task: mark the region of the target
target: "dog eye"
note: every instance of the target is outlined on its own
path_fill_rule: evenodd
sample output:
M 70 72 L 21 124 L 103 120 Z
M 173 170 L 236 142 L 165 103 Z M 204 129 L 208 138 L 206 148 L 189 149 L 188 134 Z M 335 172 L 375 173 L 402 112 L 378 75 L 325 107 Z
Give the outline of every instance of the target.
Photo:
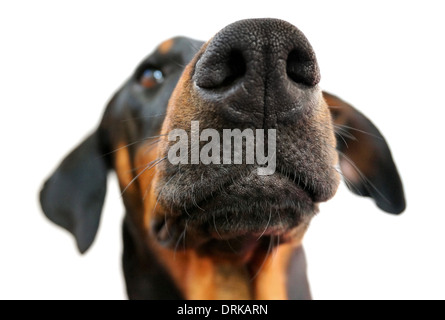
M 164 80 L 164 76 L 162 72 L 162 71 L 155 69 L 149 68 L 144 70 L 141 74 L 139 81 L 142 86 L 146 88 L 152 88 L 158 84 L 162 83 Z

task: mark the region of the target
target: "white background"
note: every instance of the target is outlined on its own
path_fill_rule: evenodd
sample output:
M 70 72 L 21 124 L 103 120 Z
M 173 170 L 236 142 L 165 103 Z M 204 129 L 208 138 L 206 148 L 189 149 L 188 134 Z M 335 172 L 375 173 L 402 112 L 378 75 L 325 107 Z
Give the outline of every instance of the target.
M 321 86 L 352 103 L 374 121 L 389 141 L 405 186 L 408 208 L 403 215 L 395 217 L 379 211 L 370 200 L 354 196 L 343 186 L 333 200 L 323 205 L 321 212 L 314 220 L 305 240 L 311 286 L 315 299 L 445 299 L 445 211 L 443 207 L 444 191 L 444 88 L 445 60 L 443 2 L 437 1 L 253 1 L 126 1 L 2 1 L 0 5 L 0 132 L 1 142 L 0 173 L 0 299 L 125 299 L 120 257 L 122 248 L 120 225 L 124 213 L 114 174 L 110 176 L 107 198 L 99 232 L 92 248 L 83 256 L 77 253 L 71 234 L 45 220 L 36 199 L 41 184 L 64 156 L 96 126 L 110 96 L 132 71 L 139 61 L 164 39 L 178 34 L 206 40 L 227 24 L 243 18 L 272 17 L 284 19 L 299 27 L 306 35 L 316 51 L 322 73 Z

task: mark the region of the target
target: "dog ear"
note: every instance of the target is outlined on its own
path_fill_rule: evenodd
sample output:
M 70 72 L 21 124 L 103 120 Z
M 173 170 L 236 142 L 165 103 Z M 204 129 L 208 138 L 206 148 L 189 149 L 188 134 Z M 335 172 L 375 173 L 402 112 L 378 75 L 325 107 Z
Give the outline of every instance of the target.
M 87 138 L 65 158 L 55 171 L 45 183 L 40 193 L 40 203 L 45 214 L 51 221 L 64 228 L 73 234 L 76 240 L 79 251 L 83 253 L 89 248 L 95 237 L 99 224 L 102 209 L 106 192 L 106 185 L 108 166 L 107 162 L 101 147 L 100 135 L 100 131 L 97 130 Z
M 399 214 L 404 211 L 406 206 L 403 188 L 401 180 L 387 143 L 382 135 L 373 123 L 361 113 L 349 104 L 335 96 L 325 92 L 322 93 L 331 111 L 332 117 L 334 122 L 341 170 L 348 188 L 353 192 L 359 195 L 373 198 L 379 208 L 388 213 Z

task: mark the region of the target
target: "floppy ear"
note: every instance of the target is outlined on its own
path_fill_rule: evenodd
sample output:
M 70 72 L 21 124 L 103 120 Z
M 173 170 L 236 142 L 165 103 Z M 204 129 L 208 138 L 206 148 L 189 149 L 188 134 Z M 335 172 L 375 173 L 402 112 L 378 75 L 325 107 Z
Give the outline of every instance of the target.
M 98 227 L 103 204 L 106 192 L 106 183 L 108 167 L 104 154 L 101 147 L 99 129 L 87 138 L 65 158 L 49 179 L 45 183 L 40 193 L 40 202 L 45 215 L 52 221 L 72 233 L 75 237 L 79 251 L 83 253 L 89 248 L 95 237 Z
M 366 117 L 352 106 L 337 97 L 323 91 L 323 95 L 331 111 L 335 127 L 341 170 L 348 188 L 353 192 L 359 195 L 373 198 L 379 208 L 389 213 L 398 214 L 404 211 L 406 206 L 402 183 L 387 143 L 382 135 L 373 123 Z

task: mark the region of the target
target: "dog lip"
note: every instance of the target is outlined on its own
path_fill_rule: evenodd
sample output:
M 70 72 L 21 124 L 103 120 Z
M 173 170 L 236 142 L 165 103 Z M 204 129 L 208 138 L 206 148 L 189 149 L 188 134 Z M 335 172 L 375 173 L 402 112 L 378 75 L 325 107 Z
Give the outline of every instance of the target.
M 185 232 L 188 226 L 184 226 L 181 230 L 181 224 L 173 218 L 159 217 L 152 220 L 151 229 L 151 234 L 157 241 L 161 246 L 177 250 L 181 248 L 185 248 L 186 244 Z M 187 243 L 192 242 L 194 247 L 199 247 L 205 240 L 205 238 L 201 236 L 197 236 L 191 239 L 191 235 L 187 235 Z M 180 245 L 182 239 L 183 241 L 182 246 Z
M 236 205 L 232 211 L 237 211 L 236 206 L 240 199 L 236 200 L 235 195 L 244 194 L 243 202 L 262 202 L 268 197 L 269 203 L 284 203 L 290 200 L 290 205 L 298 206 L 302 203 L 313 205 L 323 201 L 324 197 L 320 194 L 323 192 L 323 186 L 318 186 L 318 184 L 310 184 L 311 179 L 303 175 L 299 176 L 297 174 L 291 175 L 288 171 L 278 167 L 274 174 L 266 176 L 257 176 L 257 167 L 251 167 L 231 177 L 222 182 L 212 180 L 205 183 L 200 179 L 190 185 L 187 185 L 189 192 L 183 194 L 181 198 L 170 198 L 169 194 L 177 194 L 174 183 L 169 183 L 169 192 L 161 192 L 159 195 L 159 203 L 165 207 L 169 207 L 169 216 L 192 216 L 206 211 L 213 212 L 220 208 L 228 208 L 229 206 Z M 213 206 L 216 200 L 220 201 L 218 205 L 214 206 L 215 210 L 209 208 L 209 204 Z M 223 199 L 221 198 L 232 195 L 234 197 Z M 166 177 L 165 181 L 171 181 L 171 178 Z M 164 190 L 165 186 L 161 186 L 160 190 Z M 184 178 L 184 174 L 180 177 Z
M 318 199 L 323 198 L 321 194 L 323 186 L 315 184 L 311 187 L 311 176 L 291 174 L 289 170 L 278 167 L 274 174 L 269 176 L 260 176 L 256 174 L 256 168 L 250 166 L 246 171 L 238 172 L 236 179 L 229 179 L 226 184 L 217 188 L 190 188 L 196 194 L 188 194 L 187 198 L 182 199 L 182 203 L 175 206 L 164 206 L 165 200 L 160 202 L 164 211 L 154 218 L 151 226 L 152 234 L 160 244 L 171 249 L 198 248 L 213 240 L 226 241 L 236 239 L 255 239 L 275 237 L 285 238 L 288 232 L 313 217 L 318 211 Z M 208 186 L 216 184 L 210 180 Z
M 230 184 L 225 190 L 211 196 L 182 210 L 180 216 L 187 220 L 189 227 L 205 230 L 205 234 L 213 238 L 225 240 L 244 235 L 258 238 L 269 235 L 280 235 L 299 224 L 303 217 L 311 216 L 319 209 L 312 194 L 303 184 L 292 181 L 285 175 L 278 173 L 277 175 L 260 178 L 256 176 L 252 177 L 256 183 L 257 179 L 264 184 L 251 185 L 252 190 L 242 184 L 247 181 L 251 182 L 248 177 L 241 177 Z
M 290 175 L 285 173 L 281 170 L 277 169 L 279 174 L 285 177 L 299 188 L 304 192 L 311 198 L 312 202 L 316 203 L 319 202 L 315 199 L 317 198 L 316 193 L 317 193 L 314 187 L 311 187 L 309 183 L 307 182 L 308 178 L 305 176 L 298 175 L 297 173 L 291 173 Z
M 243 238 L 249 238 L 257 240 L 261 239 L 262 237 L 273 236 L 281 236 L 285 234 L 290 228 L 284 224 L 280 224 L 272 226 L 270 226 L 270 217 L 264 226 L 258 226 L 257 228 L 250 230 L 220 230 L 215 226 L 209 232 L 209 236 L 214 239 L 222 240 L 227 241 L 232 239 Z
M 292 240 L 292 230 L 301 225 L 305 225 L 318 208 L 310 214 L 303 215 L 293 211 L 293 207 L 282 208 L 280 215 L 273 220 L 271 215 L 260 224 L 250 224 L 249 214 L 242 219 L 245 223 L 240 227 L 238 223 L 223 225 L 219 223 L 222 220 L 226 220 L 230 214 L 212 212 L 207 212 L 209 217 L 201 221 L 191 221 L 189 216 L 158 216 L 152 223 L 152 235 L 160 245 L 176 252 L 189 249 L 195 249 L 203 254 L 210 255 L 215 255 L 220 258 L 224 257 L 238 259 L 245 259 L 254 248 L 265 243 L 268 244 L 274 239 L 279 241 L 279 243 L 286 243 Z M 283 214 L 287 210 L 295 214 Z
M 277 167 L 277 171 L 273 175 L 267 176 L 263 176 L 265 179 L 282 181 L 280 182 L 285 186 L 281 186 L 283 189 L 288 188 L 288 189 L 293 188 L 297 193 L 294 199 L 298 202 L 302 201 L 314 203 L 317 203 L 317 191 L 306 182 L 310 179 L 304 176 L 297 177 L 297 175 L 293 176 L 285 173 Z M 242 176 L 230 181 L 228 185 L 224 186 L 224 191 L 221 190 L 210 192 L 198 202 L 194 200 L 185 210 L 190 213 L 196 210 L 205 211 L 206 205 L 212 202 L 216 198 L 222 194 L 226 194 L 228 189 L 229 189 L 240 183 L 246 176 Z M 260 190 L 264 192 L 259 192 L 255 195 L 263 194 L 263 195 L 267 194 L 269 190 Z M 251 188 L 255 187 L 255 182 L 249 185 Z M 250 176 L 257 177 L 253 172 Z M 233 204 L 229 202 L 228 204 Z

